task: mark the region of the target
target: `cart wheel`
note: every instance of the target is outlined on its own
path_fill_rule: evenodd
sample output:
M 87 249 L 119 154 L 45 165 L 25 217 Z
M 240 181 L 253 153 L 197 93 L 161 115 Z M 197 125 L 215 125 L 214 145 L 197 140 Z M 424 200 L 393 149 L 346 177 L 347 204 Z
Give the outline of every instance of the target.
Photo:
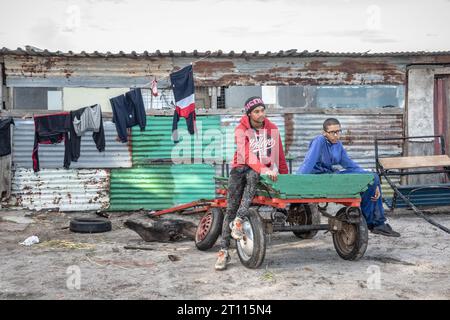
M 255 269 L 259 267 L 262 263 L 265 257 L 266 247 L 266 241 L 264 229 L 264 225 L 261 218 L 255 209 L 249 209 L 248 218 L 244 219 L 243 228 L 246 236 L 244 240 L 236 241 L 237 252 L 240 260 L 243 265 L 248 268 Z
M 222 230 L 222 226 L 224 218 L 222 210 L 218 208 L 210 208 L 207 212 L 202 218 L 199 223 L 197 229 L 195 237 L 195 243 L 197 248 L 202 251 L 205 251 L 213 247 L 217 240 Z
M 320 224 L 321 220 L 321 215 L 316 204 L 291 204 L 290 210 L 292 210 L 292 216 L 295 222 L 289 222 L 293 225 L 315 225 Z M 304 232 L 293 231 L 294 235 L 302 239 L 311 239 L 319 232 L 316 230 L 312 231 Z
M 359 208 L 354 207 L 352 208 L 348 208 L 349 211 L 353 210 L 357 210 L 361 217 L 359 223 L 355 224 L 351 224 L 347 222 L 342 222 L 342 230 L 333 232 L 333 241 L 335 249 L 340 257 L 346 260 L 359 260 L 364 254 L 367 248 L 368 242 L 368 228 L 365 219 L 362 215 Z M 345 207 L 337 211 L 336 217 L 341 218 L 345 217 L 347 208 Z

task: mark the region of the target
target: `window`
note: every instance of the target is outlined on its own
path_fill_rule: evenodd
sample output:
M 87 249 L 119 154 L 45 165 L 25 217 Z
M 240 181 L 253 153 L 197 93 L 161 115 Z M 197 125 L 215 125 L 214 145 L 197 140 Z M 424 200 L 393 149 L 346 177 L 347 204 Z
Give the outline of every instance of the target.
M 247 99 L 253 96 L 262 96 L 262 86 L 232 86 L 225 89 L 225 104 L 226 108 L 239 108 L 243 109 L 245 103 Z
M 353 86 L 345 85 L 337 85 L 333 86 L 236 86 L 224 88 L 225 93 L 225 108 L 242 108 L 246 100 L 252 96 L 261 96 L 267 105 L 272 105 L 276 107 L 293 108 L 369 108 L 382 107 L 389 108 L 393 107 L 400 108 L 404 108 L 405 88 L 403 85 L 357 85 Z
M 153 96 L 150 89 L 143 89 L 141 90 L 145 108 L 147 110 L 158 110 L 173 109 L 175 101 L 174 97 L 173 92 L 170 88 L 158 88 L 158 96 L 156 97 Z
M 162 110 L 173 109 L 175 104 L 175 100 L 172 89 L 170 88 L 158 88 L 158 96 L 156 97 L 153 96 L 150 89 L 142 89 L 142 94 L 146 110 Z M 195 100 L 197 109 L 212 109 L 212 98 L 215 94 L 217 98 L 217 108 L 224 108 L 225 104 L 225 87 L 203 87 L 197 86 L 195 89 Z
M 62 93 L 61 89 L 57 88 L 13 88 L 13 109 L 24 110 L 62 110 Z
M 405 89 L 403 85 L 363 85 L 353 86 L 344 85 L 340 86 L 304 86 L 278 87 L 278 104 L 283 107 L 318 108 L 363 108 L 386 107 L 395 107 L 404 108 L 404 101 Z

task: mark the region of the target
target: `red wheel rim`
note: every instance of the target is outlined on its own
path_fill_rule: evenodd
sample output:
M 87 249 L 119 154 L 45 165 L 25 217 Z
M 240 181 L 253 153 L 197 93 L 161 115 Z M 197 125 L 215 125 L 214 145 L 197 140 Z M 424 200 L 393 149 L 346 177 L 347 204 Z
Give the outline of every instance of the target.
M 211 228 L 213 218 L 211 212 L 208 212 L 201 220 L 197 229 L 197 233 L 196 234 L 197 241 L 201 241 L 205 239 L 205 238 L 208 234 Z

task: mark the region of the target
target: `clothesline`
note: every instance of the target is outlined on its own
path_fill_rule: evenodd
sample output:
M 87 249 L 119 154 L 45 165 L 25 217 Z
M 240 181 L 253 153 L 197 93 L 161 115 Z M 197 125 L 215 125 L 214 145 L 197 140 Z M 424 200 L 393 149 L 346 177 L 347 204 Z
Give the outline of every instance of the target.
M 210 57 L 211 55 L 211 53 L 209 53 L 204 57 L 195 61 L 191 62 L 191 65 L 195 65 L 194 64 L 206 59 Z M 149 87 L 152 83 L 152 81 L 149 82 L 142 86 L 136 86 L 133 88 L 139 88 L 144 89 Z M 170 75 L 159 79 L 158 81 L 164 80 L 168 80 L 170 77 Z
M 138 88 L 143 89 L 151 89 L 150 85 L 152 84 L 152 81 L 149 82 L 142 86 L 134 86 L 131 88 L 136 89 Z M 206 56 L 200 59 L 191 62 L 191 65 L 193 65 L 210 57 L 212 53 L 208 53 Z M 23 119 L 30 118 L 35 116 L 34 112 L 33 114 L 31 114 L 28 113 L 21 118 Z M 169 79 L 170 77 L 170 75 L 159 79 L 159 81 Z M 165 96 L 164 98 L 164 101 L 168 106 L 173 107 L 173 105 L 169 104 L 166 100 Z

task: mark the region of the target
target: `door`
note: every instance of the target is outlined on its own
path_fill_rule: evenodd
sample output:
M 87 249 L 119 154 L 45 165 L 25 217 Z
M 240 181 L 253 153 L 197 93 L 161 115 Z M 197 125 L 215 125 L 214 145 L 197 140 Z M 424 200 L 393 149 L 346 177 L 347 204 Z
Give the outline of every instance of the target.
M 435 135 L 443 135 L 445 142 L 445 153 L 450 156 L 449 149 L 449 139 L 450 141 L 449 132 L 450 123 L 449 111 L 450 105 L 449 101 L 450 97 L 450 76 L 446 75 L 447 76 L 436 76 L 435 80 L 434 91 L 434 131 Z M 435 154 L 442 154 L 441 147 L 437 139 L 435 142 Z

